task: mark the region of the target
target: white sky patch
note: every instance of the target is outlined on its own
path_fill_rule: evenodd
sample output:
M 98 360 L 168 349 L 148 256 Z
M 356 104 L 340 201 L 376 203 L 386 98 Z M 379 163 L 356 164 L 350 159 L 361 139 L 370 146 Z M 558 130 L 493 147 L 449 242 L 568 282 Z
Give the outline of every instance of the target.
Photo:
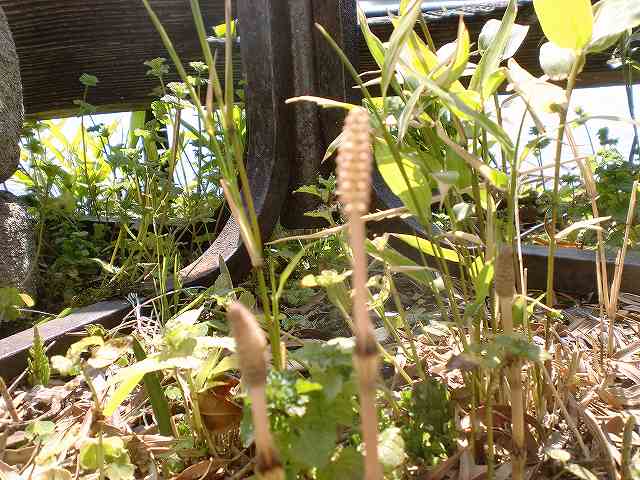
M 604 127 L 609 128 L 611 138 L 617 138 L 619 142 L 617 147 L 624 157 L 628 159 L 633 140 L 633 129 L 630 118 L 627 102 L 626 90 L 624 86 L 613 86 L 609 87 L 587 88 L 575 90 L 572 97 L 569 120 L 576 119 L 575 109 L 581 107 L 587 116 L 604 116 L 617 117 L 624 121 L 619 122 L 608 120 L 595 119 L 587 122 L 588 134 L 585 126 L 578 126 L 574 128 L 573 133 L 581 155 L 587 156 L 593 153 L 589 138 L 590 134 L 596 153 L 600 147 L 597 136 L 598 130 Z M 519 99 L 514 99 L 503 109 L 504 127 L 515 140 L 524 110 L 524 103 Z M 545 114 L 541 116 L 542 123 L 549 129 L 550 137 L 555 137 L 554 132 L 558 124 L 558 116 L 554 114 Z M 525 122 L 523 140 L 526 144 L 532 137 L 528 132 L 534 124 L 529 115 Z M 543 160 L 545 164 L 553 161 L 555 149 L 552 145 L 543 150 Z M 574 158 L 568 145 L 563 151 L 563 160 Z M 533 166 L 538 165 L 535 159 L 529 158 L 528 162 Z M 637 105 L 638 89 L 637 85 L 633 90 Z M 500 98 L 503 101 L 508 97 L 504 96 Z

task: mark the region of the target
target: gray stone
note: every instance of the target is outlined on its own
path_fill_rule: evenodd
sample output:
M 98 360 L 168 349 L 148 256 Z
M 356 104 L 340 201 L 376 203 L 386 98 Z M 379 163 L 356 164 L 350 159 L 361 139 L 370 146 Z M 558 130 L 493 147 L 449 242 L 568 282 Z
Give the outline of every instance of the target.
M 0 191 L 0 287 L 14 286 L 23 292 L 33 293 L 35 286 L 35 250 L 34 221 L 28 213 L 27 208 L 12 194 Z
M 22 91 L 18 58 L 13 40 L 6 17 L 0 6 L 0 182 L 7 180 L 17 169 L 20 154 L 18 143 L 24 115 L 22 101 Z

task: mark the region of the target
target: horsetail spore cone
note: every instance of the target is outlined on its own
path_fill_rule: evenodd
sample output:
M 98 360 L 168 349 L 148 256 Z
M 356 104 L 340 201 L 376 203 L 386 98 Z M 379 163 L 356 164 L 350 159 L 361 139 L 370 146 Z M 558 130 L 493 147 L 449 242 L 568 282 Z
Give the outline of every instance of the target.
M 267 410 L 266 389 L 267 366 L 265 357 L 266 341 L 265 336 L 254 316 L 245 306 L 237 302 L 228 307 L 227 315 L 236 343 L 236 348 L 241 372 L 251 400 L 252 417 L 255 436 L 257 470 L 260 478 L 267 480 L 285 480 L 284 471 L 278 456 L 269 427 L 269 419 Z
M 369 116 L 368 112 L 363 108 L 358 107 L 351 110 L 345 119 L 344 132 L 344 139 L 339 150 L 336 169 L 338 185 L 338 193 L 347 217 L 361 216 L 367 213 L 369 208 L 371 187 L 372 157 Z
M 367 259 L 365 250 L 366 232 L 362 217 L 369 209 L 371 189 L 372 155 L 370 125 L 368 111 L 359 107 L 351 110 L 346 118 L 343 133 L 344 139 L 340 147 L 337 162 L 338 194 L 349 223 L 349 241 L 352 252 L 353 282 L 353 321 L 356 339 L 354 362 L 358 375 L 360 395 L 362 431 L 365 448 L 365 480 L 382 480 L 382 472 L 378 456 L 377 446 L 378 440 L 376 398 L 376 385 L 378 374 L 378 350 L 372 326 L 368 316 L 367 302 L 368 298 L 367 284 Z

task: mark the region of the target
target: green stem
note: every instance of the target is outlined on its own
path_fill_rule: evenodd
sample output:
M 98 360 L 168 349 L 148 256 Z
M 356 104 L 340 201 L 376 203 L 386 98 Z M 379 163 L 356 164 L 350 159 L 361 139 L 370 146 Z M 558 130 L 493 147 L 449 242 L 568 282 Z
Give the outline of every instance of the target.
M 549 248 L 547 268 L 547 277 L 546 300 L 547 306 L 552 307 L 554 302 L 554 278 L 555 254 L 557 247 L 557 243 L 555 237 L 559 209 L 560 199 L 559 189 L 560 185 L 560 175 L 562 151 L 570 102 L 575 85 L 577 75 L 584 64 L 584 54 L 579 52 L 568 79 L 566 92 L 567 104 L 561 109 L 560 114 L 558 133 L 555 157 L 554 184 L 552 199 L 552 213 L 551 224 L 549 230 Z M 548 316 L 545 331 L 545 341 L 548 342 L 549 338 L 549 327 L 550 320 Z
M 269 334 L 274 368 L 277 370 L 282 370 L 282 354 L 280 342 L 280 326 L 279 319 L 271 317 L 270 309 L 270 305 L 265 276 L 262 267 L 255 267 L 255 271 L 258 282 L 258 289 L 260 296 L 266 324 L 269 330 Z
M 98 438 L 97 461 L 99 472 L 99 480 L 105 480 L 105 463 L 103 447 L 102 422 L 102 411 L 99 397 L 88 371 L 86 364 L 83 361 L 80 366 L 84 379 L 91 393 L 92 399 L 94 403 L 94 421 L 98 428 L 97 434 Z
M 203 437 L 206 444 L 207 444 L 210 455 L 217 455 L 215 445 L 207 428 L 203 423 L 198 401 L 198 393 L 193 382 L 192 372 L 188 371 L 186 375 L 186 380 L 189 390 L 191 398 L 193 423 L 199 436 Z
M 83 165 L 85 180 L 87 186 L 88 192 L 88 200 L 89 214 L 95 214 L 95 204 L 93 200 L 92 187 L 90 183 L 90 179 L 88 170 L 87 155 L 87 151 L 85 138 L 85 134 L 84 115 L 81 115 L 81 136 L 83 155 Z M 84 98 L 86 99 L 86 87 L 85 92 Z
M 623 436 L 622 463 L 621 467 L 622 473 L 622 480 L 631 480 L 635 477 L 632 471 L 632 434 L 636 424 L 635 416 L 630 415 L 625 424 Z
M 391 273 L 387 270 L 387 274 L 390 284 L 391 293 L 397 310 L 405 330 L 405 334 L 409 340 L 410 349 L 419 375 L 423 380 L 426 380 L 426 374 L 423 366 L 418 354 L 417 348 L 412 330 L 406 317 L 406 313 L 402 304 L 402 302 Z
M 162 389 L 158 372 L 146 373 L 143 380 L 156 420 L 160 434 L 166 436 L 173 436 L 173 431 L 170 419 L 171 417 L 168 403 Z M 132 347 L 137 361 L 141 361 L 148 357 L 139 340 L 133 336 Z
M 485 422 L 487 431 L 487 480 L 493 480 L 495 467 L 495 451 L 493 425 L 493 403 L 495 376 L 491 373 L 489 376 L 489 381 L 486 400 L 485 402 L 486 408 Z

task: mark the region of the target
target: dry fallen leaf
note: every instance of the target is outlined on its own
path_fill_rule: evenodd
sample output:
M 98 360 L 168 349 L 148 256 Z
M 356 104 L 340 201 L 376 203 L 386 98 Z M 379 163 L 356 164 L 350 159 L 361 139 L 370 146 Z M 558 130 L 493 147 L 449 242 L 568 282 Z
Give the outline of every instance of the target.
M 208 459 L 192 465 L 184 470 L 178 475 L 172 478 L 175 480 L 202 480 L 215 478 L 217 470 L 224 464 L 222 462 L 212 459 Z
M 198 404 L 205 424 L 208 430 L 214 433 L 224 433 L 239 426 L 242 416 L 242 407 L 233 401 L 229 391 L 238 383 L 230 382 L 224 385 L 214 387 L 198 394 Z

